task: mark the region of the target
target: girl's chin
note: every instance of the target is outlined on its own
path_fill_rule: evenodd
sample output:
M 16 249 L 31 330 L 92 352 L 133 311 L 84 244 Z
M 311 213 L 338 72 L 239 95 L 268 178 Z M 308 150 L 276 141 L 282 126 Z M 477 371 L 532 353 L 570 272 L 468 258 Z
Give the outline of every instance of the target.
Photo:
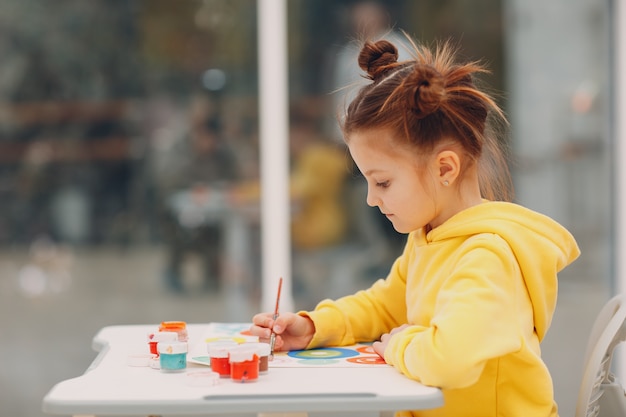
M 395 231 L 402 234 L 408 234 L 416 230 L 418 229 L 416 228 L 407 227 L 407 225 L 403 225 L 397 221 L 395 221 L 391 219 L 389 219 L 392 224 Z
M 395 231 L 399 233 L 406 234 L 411 232 L 411 230 L 406 230 L 406 227 L 404 227 L 401 225 L 395 222 L 391 221 L 392 224 Z

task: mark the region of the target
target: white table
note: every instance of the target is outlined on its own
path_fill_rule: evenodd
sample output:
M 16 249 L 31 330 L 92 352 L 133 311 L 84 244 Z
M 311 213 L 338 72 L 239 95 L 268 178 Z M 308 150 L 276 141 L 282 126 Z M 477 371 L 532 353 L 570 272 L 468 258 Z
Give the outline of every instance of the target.
M 407 378 L 390 366 L 341 368 L 323 367 L 270 368 L 267 374 L 261 375 L 257 381 L 249 383 L 237 383 L 229 379 L 221 379 L 217 385 L 201 387 L 189 386 L 187 373 L 210 370 L 207 366 L 189 363 L 186 373 L 169 374 L 147 367 L 133 367 L 126 365 L 129 354 L 147 352 L 146 334 L 155 329 L 156 325 L 105 326 L 93 339 L 93 348 L 100 353 L 82 376 L 57 383 L 43 399 L 43 411 L 48 414 L 74 415 L 157 416 L 171 415 L 182 416 L 215 415 L 265 415 L 271 413 L 304 412 L 311 417 L 326 413 L 335 416 L 373 416 L 386 415 L 395 410 L 436 408 L 443 404 L 443 397 L 439 389 L 422 385 Z M 193 324 L 188 326 L 191 346 L 201 340 L 207 325 Z

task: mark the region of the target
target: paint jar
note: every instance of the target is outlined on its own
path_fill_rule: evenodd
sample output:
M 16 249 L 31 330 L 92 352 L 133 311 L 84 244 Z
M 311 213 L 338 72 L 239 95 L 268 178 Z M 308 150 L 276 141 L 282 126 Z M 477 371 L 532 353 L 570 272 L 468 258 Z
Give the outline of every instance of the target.
M 175 342 L 161 342 L 157 344 L 159 355 L 159 359 L 161 371 L 169 373 L 172 372 L 181 372 L 185 370 L 187 366 L 187 360 L 186 360 L 188 348 L 187 343 L 177 341 Z
M 207 344 L 207 350 L 210 358 L 211 370 L 219 374 L 221 378 L 230 378 L 231 369 L 229 361 L 229 351 L 239 345 L 235 342 L 231 341 L 219 341 L 217 342 L 212 342 Z
M 174 332 L 159 332 L 155 333 L 148 333 L 148 341 L 150 353 L 158 356 L 158 352 L 157 345 L 160 342 L 173 342 L 178 341 L 178 333 Z
M 255 343 L 245 343 L 241 346 L 247 346 L 254 347 L 259 358 L 259 373 L 264 374 L 268 372 L 269 366 L 269 357 L 271 352 L 271 348 L 269 344 L 261 342 Z
M 231 368 L 230 375 L 232 380 L 236 382 L 253 382 L 257 380 L 259 375 L 259 357 L 257 353 L 257 349 L 253 347 L 244 344 L 231 349 L 229 353 L 229 360 Z
M 187 329 L 186 322 L 182 321 L 165 321 L 160 324 L 159 328 L 159 332 L 176 332 L 178 335 L 178 341 L 183 342 L 187 342 L 188 338 L 188 333 Z

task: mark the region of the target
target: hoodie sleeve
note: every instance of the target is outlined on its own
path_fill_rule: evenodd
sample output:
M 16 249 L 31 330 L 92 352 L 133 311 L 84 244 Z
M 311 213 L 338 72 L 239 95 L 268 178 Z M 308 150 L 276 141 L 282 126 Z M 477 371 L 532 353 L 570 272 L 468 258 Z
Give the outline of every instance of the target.
M 477 382 L 487 361 L 520 349 L 524 332 L 532 331 L 532 312 L 517 263 L 508 244 L 497 235 L 485 234 L 469 239 L 452 262 L 451 272 L 444 282 L 435 302 L 434 314 L 427 326 L 412 325 L 392 336 L 385 352 L 385 360 L 396 367 L 404 374 L 425 384 L 450 389 L 467 387 Z M 527 321 L 520 319 L 520 308 L 526 308 Z
M 302 311 L 298 314 L 311 318 L 315 325 L 316 332 L 308 348 L 324 346 L 345 346 L 360 342 L 369 342 L 380 339 L 381 335 L 406 322 L 406 290 L 407 252 L 412 251 L 413 242 L 409 239 L 404 252 L 394 263 L 387 278 L 376 281 L 370 288 L 334 301 L 328 299 L 321 302 L 317 305 L 314 311 L 308 312 Z

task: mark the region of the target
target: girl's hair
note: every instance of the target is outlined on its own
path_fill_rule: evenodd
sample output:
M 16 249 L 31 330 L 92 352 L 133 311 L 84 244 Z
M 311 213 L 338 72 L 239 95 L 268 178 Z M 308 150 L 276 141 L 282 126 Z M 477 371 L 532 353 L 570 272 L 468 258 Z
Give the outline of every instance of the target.
M 488 72 L 479 63 L 473 62 L 462 64 L 454 63 L 454 51 L 449 42 L 438 44 L 434 51 L 411 42 L 414 49 L 414 59 L 398 63 L 398 49 L 386 39 L 375 42 L 365 41 L 358 58 L 358 65 L 367 73 L 366 78 L 373 81 L 361 89 L 355 99 L 349 104 L 343 123 L 344 136 L 347 140 L 351 133 L 364 129 L 376 128 L 391 129 L 394 139 L 411 145 L 421 153 L 428 154 L 442 141 L 453 139 L 460 144 L 470 159 L 478 162 L 480 187 L 483 197 L 492 200 L 512 201 L 512 183 L 503 145 L 496 137 L 495 124 L 499 121 L 506 127 L 506 118 L 494 100 L 476 87 L 473 78 L 474 74 Z

